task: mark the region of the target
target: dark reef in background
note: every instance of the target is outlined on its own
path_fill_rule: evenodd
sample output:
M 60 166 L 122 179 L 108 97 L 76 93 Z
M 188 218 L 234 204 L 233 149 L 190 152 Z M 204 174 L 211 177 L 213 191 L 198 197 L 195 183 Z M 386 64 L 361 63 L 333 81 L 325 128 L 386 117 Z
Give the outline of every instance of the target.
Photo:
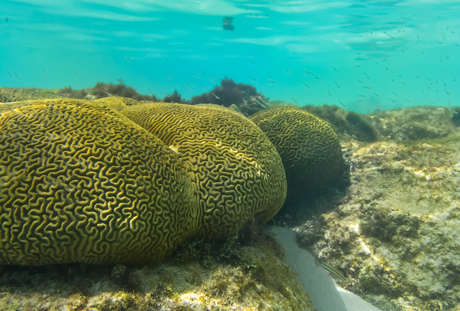
M 195 96 L 190 100 L 183 99 L 176 89 L 173 93 L 167 95 L 162 99 L 155 96 L 141 95 L 133 88 L 125 85 L 121 78 L 117 84 L 98 82 L 95 87 L 78 90 L 71 89 L 71 86 L 58 90 L 56 95 L 68 98 L 83 99 L 96 99 L 114 96 L 129 98 L 139 101 L 164 102 L 170 102 L 197 105 L 196 104 L 208 103 L 228 107 L 235 105 L 243 115 L 250 116 L 262 109 L 267 108 L 269 99 L 256 90 L 254 86 L 242 83 L 236 83 L 231 79 L 225 78 L 221 80 L 221 85 L 216 87 L 210 92 Z
M 460 107 L 453 107 L 452 110 L 452 114 L 451 121 L 454 126 L 459 127 L 460 125 Z
M 235 104 L 244 115 L 249 116 L 264 108 L 268 108 L 268 98 L 257 91 L 255 87 L 248 84 L 240 83 L 236 83 L 231 79 L 225 78 L 221 80 L 221 85 L 216 87 L 211 91 L 191 98 L 191 104 L 209 103 L 229 107 Z
M 368 142 L 374 142 L 380 140 L 380 135 L 378 131 L 374 126 L 369 116 L 351 111 L 347 111 L 335 105 L 328 105 L 318 106 L 309 105 L 301 107 L 301 108 L 325 120 L 332 126 L 339 136 L 344 135 L 342 134 L 348 135 L 359 141 Z
M 184 99 L 182 99 L 180 94 L 178 94 L 177 90 L 173 90 L 175 91 L 171 94 L 167 94 L 163 100 L 163 102 L 170 103 L 185 103 L 189 104 L 189 101 L 187 101 Z

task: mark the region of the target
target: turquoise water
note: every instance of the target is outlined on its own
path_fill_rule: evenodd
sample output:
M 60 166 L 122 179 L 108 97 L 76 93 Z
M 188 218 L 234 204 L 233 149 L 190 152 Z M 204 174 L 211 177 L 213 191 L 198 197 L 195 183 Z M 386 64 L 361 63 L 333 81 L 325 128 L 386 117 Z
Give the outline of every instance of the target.
M 0 15 L 0 86 L 11 87 L 60 88 L 68 85 L 75 89 L 93 87 L 98 81 L 116 83 L 120 79 L 143 94 L 163 97 L 176 89 L 186 99 L 210 91 L 226 76 L 238 82 L 254 85 L 258 91 L 273 100 L 282 100 L 303 105 L 335 104 L 359 112 L 369 112 L 410 106 L 427 105 L 458 106 L 460 95 L 460 20 L 458 16 L 460 2 L 454 0 L 360 1 L 271 1 L 175 0 L 168 1 L 152 0 L 122 1 L 96 0 L 73 1 L 67 0 L 2 0 Z M 233 17 L 234 31 L 223 29 L 222 21 L 224 16 Z

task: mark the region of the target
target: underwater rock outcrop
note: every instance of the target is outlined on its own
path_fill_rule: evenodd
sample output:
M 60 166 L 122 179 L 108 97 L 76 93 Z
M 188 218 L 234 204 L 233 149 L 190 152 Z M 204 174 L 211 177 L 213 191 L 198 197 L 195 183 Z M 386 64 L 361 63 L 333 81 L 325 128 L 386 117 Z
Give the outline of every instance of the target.
M 329 123 L 335 130 L 341 141 L 349 139 L 353 139 L 366 142 L 374 142 L 380 140 L 380 134 L 373 124 L 371 118 L 367 115 L 351 111 L 347 111 L 335 105 L 326 105 L 318 106 L 309 105 L 301 107 L 301 108 L 321 118 Z
M 276 214 L 283 204 L 286 197 L 286 177 L 281 159 L 276 149 L 260 128 L 239 113 L 224 107 L 213 105 L 192 105 L 161 103 L 147 103 L 125 109 L 123 113 L 132 120 L 146 129 L 157 137 L 176 152 L 190 173 L 199 193 L 200 208 L 203 216 L 199 231 L 202 236 L 218 238 L 235 234 L 243 224 L 255 217 L 258 222 L 266 222 Z
M 288 200 L 295 200 L 300 197 L 310 194 L 325 186 L 343 173 L 346 167 L 337 135 L 328 123 L 313 115 L 299 108 L 286 106 L 263 110 L 254 115 L 251 120 L 260 127 L 277 149 L 282 159 L 286 173 L 288 185 Z
M 256 242 L 249 244 L 243 240 L 217 241 L 211 244 L 200 241 L 191 241 L 179 248 L 173 257 L 154 266 L 133 267 L 122 265 L 111 266 L 59 265 L 42 267 L 0 266 L 0 310 L 88 310 L 95 311 L 116 310 L 120 311 L 185 310 L 201 311 L 212 310 L 244 311 L 259 310 L 313 311 L 312 303 L 297 277 L 283 261 L 282 249 L 271 236 L 261 236 Z
M 455 117 L 458 112 L 454 107 L 450 107 L 421 106 L 419 107 L 410 107 L 406 108 L 375 112 L 370 115 L 373 125 L 381 134 L 385 139 L 389 139 L 397 141 L 412 140 L 435 139 L 445 137 L 459 130 L 455 124 Z
M 64 100 L 45 100 L 0 105 L 0 224 L 0 264 L 37 265 L 74 262 L 96 264 L 110 264 L 121 263 L 140 264 L 158 261 L 168 255 L 179 245 L 196 232 L 200 216 L 194 188 L 177 155 L 154 136 L 119 113 L 100 105 L 86 101 Z
M 403 131 L 392 140 L 373 143 L 363 143 L 352 139 L 343 143 L 344 150 L 350 155 L 351 169 L 351 184 L 344 194 L 320 199 L 312 204 L 318 213 L 311 219 L 296 227 L 300 243 L 317 255 L 319 260 L 337 268 L 347 276 L 347 281 L 337 280 L 341 286 L 359 295 L 384 310 L 460 310 L 459 292 L 460 252 L 460 194 L 458 190 L 460 179 L 460 131 L 448 131 L 452 124 L 443 107 L 415 107 L 386 112 L 378 112 L 367 115 L 372 119 L 379 118 L 383 128 L 384 124 L 394 129 L 406 126 L 405 120 L 416 116 L 415 111 L 419 111 L 421 116 L 432 114 L 431 119 L 445 121 L 435 124 L 440 130 L 450 132 L 445 138 L 427 139 L 422 131 L 418 137 L 412 131 L 412 141 L 399 141 L 402 137 L 409 138 Z M 334 202 L 335 208 L 330 209 L 329 203 Z M 399 123 L 395 124 L 395 112 Z M 399 133 L 388 129 L 389 133 Z
M 20 101 L 42 99 L 60 98 L 63 97 L 58 94 L 58 90 L 53 90 L 33 88 L 18 88 L 0 87 L 0 103 L 4 103 Z

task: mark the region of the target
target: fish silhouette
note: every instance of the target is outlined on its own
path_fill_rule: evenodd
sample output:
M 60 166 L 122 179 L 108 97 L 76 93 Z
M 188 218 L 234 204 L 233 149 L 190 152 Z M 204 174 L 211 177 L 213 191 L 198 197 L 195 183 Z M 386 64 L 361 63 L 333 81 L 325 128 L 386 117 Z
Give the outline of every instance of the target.
M 234 29 L 234 27 L 232 23 L 233 21 L 233 17 L 223 17 L 223 28 L 224 30 L 228 30 L 233 31 Z

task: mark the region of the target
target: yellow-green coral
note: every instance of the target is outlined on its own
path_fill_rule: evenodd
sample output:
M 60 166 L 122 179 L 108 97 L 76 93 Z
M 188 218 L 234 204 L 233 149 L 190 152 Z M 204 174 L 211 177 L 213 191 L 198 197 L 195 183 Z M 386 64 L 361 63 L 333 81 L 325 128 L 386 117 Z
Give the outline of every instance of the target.
M 342 172 L 345 167 L 340 144 L 337 136 L 328 123 L 313 115 L 305 111 L 295 107 L 278 107 L 260 111 L 251 118 L 264 132 L 276 147 L 282 159 L 286 171 L 289 193 L 298 191 L 303 192 L 311 192 L 325 185 Z
M 127 108 L 122 113 L 152 133 L 178 154 L 191 173 L 200 195 L 200 209 L 203 213 L 203 219 L 200 228 L 200 234 L 209 237 L 221 237 L 236 233 L 240 227 L 255 215 L 263 222 L 274 216 L 283 204 L 286 194 L 286 181 L 281 159 L 276 149 L 260 129 L 244 116 L 229 109 L 213 105 L 202 105 L 196 106 L 165 103 L 150 103 Z
M 147 263 L 156 261 L 166 256 L 178 245 L 195 232 L 198 224 L 199 210 L 193 185 L 188 178 L 177 155 L 155 137 L 117 112 L 87 101 L 63 100 L 47 100 L 0 105 L 0 264 L 24 264 L 33 265 L 74 262 L 101 264 L 124 263 Z
M 106 97 L 95 100 L 94 99 L 94 103 L 97 103 L 98 105 L 105 106 L 112 109 L 117 111 L 121 111 L 125 109 L 128 106 L 137 105 L 138 103 L 137 101 L 131 98 L 122 97 L 116 96 L 112 96 L 110 97 Z

